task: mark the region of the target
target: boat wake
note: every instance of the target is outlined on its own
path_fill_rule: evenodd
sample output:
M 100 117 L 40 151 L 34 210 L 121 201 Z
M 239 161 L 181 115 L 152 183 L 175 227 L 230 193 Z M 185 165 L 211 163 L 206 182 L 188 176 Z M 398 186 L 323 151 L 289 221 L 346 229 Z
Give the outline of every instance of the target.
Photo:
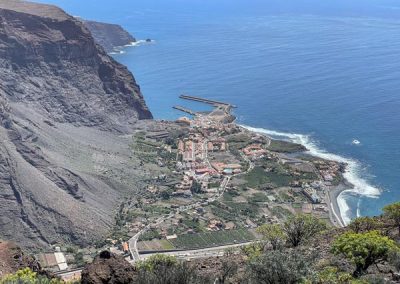
M 337 199 L 338 206 L 340 210 L 340 214 L 343 221 L 346 224 L 350 223 L 352 216 L 353 216 L 351 208 L 346 200 L 349 196 L 354 195 L 366 196 L 372 198 L 377 198 L 380 194 L 381 190 L 368 182 L 365 177 L 366 173 L 361 163 L 355 160 L 330 153 L 318 147 L 317 143 L 308 135 L 289 133 L 285 133 L 267 129 L 250 127 L 245 125 L 240 125 L 248 130 L 269 136 L 272 138 L 289 140 L 295 143 L 301 144 L 306 147 L 311 155 L 325 159 L 345 163 L 347 164 L 347 166 L 343 177 L 353 186 L 346 189 L 340 193 Z M 356 215 L 358 218 L 360 214 L 360 202 L 357 202 Z

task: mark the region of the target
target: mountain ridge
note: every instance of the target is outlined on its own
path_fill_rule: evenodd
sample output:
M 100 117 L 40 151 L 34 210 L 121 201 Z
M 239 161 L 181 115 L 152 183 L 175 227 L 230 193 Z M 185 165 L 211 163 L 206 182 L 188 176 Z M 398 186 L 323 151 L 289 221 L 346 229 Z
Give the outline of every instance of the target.
M 114 215 L 120 199 L 140 185 L 137 181 L 139 176 L 137 162 L 129 149 L 130 133 L 141 125 L 151 123 L 152 115 L 133 76 L 126 68 L 107 55 L 103 48 L 96 44 L 88 29 L 80 22 L 57 7 L 14 0 L 0 0 L 0 138 L 2 142 L 0 146 L 0 234 L 3 239 L 11 239 L 26 248 L 33 249 L 68 242 L 83 246 L 104 238 L 114 224 Z

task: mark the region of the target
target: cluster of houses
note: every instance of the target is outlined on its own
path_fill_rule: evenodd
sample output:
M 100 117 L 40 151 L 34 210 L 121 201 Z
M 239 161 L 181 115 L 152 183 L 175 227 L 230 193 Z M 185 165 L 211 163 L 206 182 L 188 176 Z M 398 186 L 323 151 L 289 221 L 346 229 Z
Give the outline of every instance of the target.
M 267 152 L 264 148 L 263 149 L 261 144 L 252 144 L 242 149 L 242 151 L 249 159 L 254 160 L 260 159 L 264 157 L 267 153 Z
M 313 181 L 315 182 L 307 183 L 303 183 L 301 186 L 303 194 L 312 202 L 310 203 L 317 204 L 324 202 L 323 198 L 324 194 L 325 186 L 324 182 L 320 181 Z
M 237 174 L 242 172 L 242 165 L 233 163 L 234 164 L 228 164 L 221 162 L 214 162 L 210 164 L 212 165 L 212 167 L 219 173 L 223 175 L 228 175 Z
M 341 170 L 341 164 L 335 162 L 329 161 L 314 161 L 314 165 L 316 166 L 320 173 L 320 174 L 325 182 L 326 185 L 331 185 L 331 182 L 334 181 L 338 174 L 340 174 Z
M 201 184 L 202 191 L 206 192 L 213 191 L 209 187 L 210 180 L 220 180 L 222 175 L 230 175 L 240 173 L 242 166 L 239 164 L 226 164 L 218 161 L 211 163 L 208 162 L 208 153 L 225 152 L 228 150 L 228 144 L 225 138 L 220 137 L 210 138 L 210 135 L 216 131 L 223 131 L 225 126 L 220 124 L 216 124 L 210 121 L 198 120 L 187 120 L 183 118 L 179 120 L 183 123 L 188 122 L 192 125 L 192 130 L 188 137 L 178 139 L 177 143 L 178 155 L 178 160 L 176 164 L 176 168 L 178 172 L 183 172 L 184 176 L 180 183 L 175 186 L 174 196 L 187 197 L 192 197 L 191 188 L 194 181 Z

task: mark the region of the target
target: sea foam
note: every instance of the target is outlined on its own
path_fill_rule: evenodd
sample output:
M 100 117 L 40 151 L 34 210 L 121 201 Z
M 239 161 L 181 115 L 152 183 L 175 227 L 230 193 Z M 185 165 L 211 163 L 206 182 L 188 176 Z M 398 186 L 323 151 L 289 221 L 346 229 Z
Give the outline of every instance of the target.
M 156 42 L 153 40 L 149 41 L 151 42 L 144 40 L 138 40 L 134 42 L 130 42 L 130 43 L 123 46 L 121 46 L 115 47 L 113 51 L 108 53 L 111 55 L 115 55 L 124 54 L 127 52 L 124 49 L 128 47 L 134 47 L 139 46 L 145 44 L 150 44 Z
M 351 213 L 351 209 L 349 205 L 346 201 L 346 196 L 350 195 L 361 195 L 373 198 L 377 198 L 380 194 L 381 190 L 378 188 L 370 184 L 363 176 L 365 174 L 361 163 L 356 160 L 330 153 L 318 147 L 316 142 L 308 135 L 281 132 L 260 128 L 256 128 L 244 125 L 240 125 L 248 130 L 269 136 L 273 138 L 285 138 L 295 143 L 301 144 L 306 147 L 311 155 L 325 159 L 344 163 L 348 164 L 343 175 L 346 180 L 354 186 L 341 192 L 337 199 L 338 206 L 340 210 L 340 214 L 343 221 L 346 224 L 350 223 L 352 214 Z M 360 202 L 358 202 L 356 210 L 358 218 L 360 214 L 359 208 Z

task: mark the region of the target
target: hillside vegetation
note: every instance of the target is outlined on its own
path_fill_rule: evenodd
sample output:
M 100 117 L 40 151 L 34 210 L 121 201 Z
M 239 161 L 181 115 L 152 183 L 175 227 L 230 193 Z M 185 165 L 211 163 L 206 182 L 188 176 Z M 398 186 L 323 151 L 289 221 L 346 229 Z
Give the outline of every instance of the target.
M 144 261 L 138 262 L 133 268 L 123 258 L 104 251 L 96 259 L 83 270 L 81 283 L 183 283 L 254 283 L 285 284 L 289 283 L 322 284 L 400 283 L 400 250 L 399 246 L 400 202 L 382 208 L 384 213 L 377 217 L 363 217 L 355 219 L 348 227 L 339 229 L 329 227 L 322 221 L 310 215 L 294 215 L 282 224 L 265 224 L 256 230 L 263 236 L 262 241 L 257 241 L 238 250 L 227 250 L 223 257 L 200 259 L 188 262 L 179 260 L 174 257 L 165 255 L 155 255 Z M 47 278 L 33 272 L 28 268 L 2 277 L 1 284 L 20 282 L 17 283 L 60 283 L 60 280 Z

